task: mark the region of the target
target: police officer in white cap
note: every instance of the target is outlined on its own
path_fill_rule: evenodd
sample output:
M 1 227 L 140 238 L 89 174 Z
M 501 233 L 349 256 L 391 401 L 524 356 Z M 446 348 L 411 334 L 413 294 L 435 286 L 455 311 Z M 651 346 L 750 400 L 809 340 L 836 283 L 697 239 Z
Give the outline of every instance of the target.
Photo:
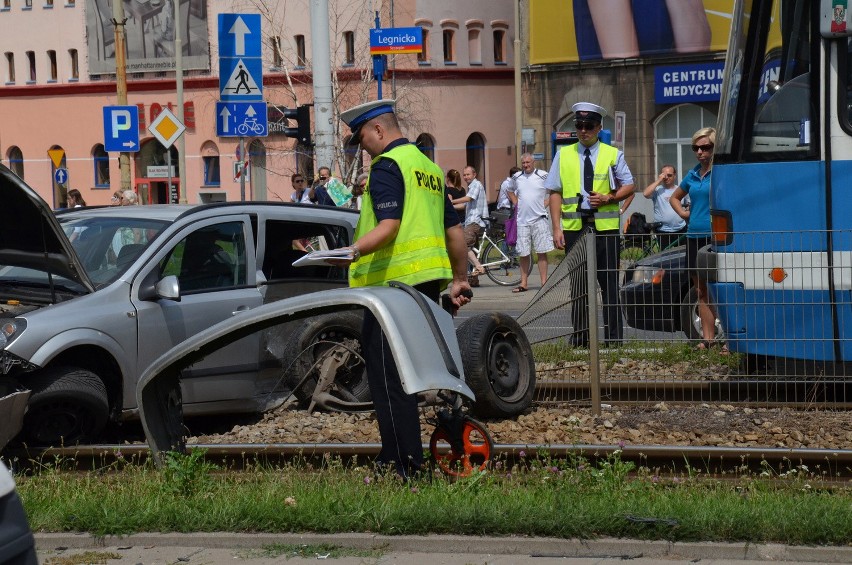
M 467 280 L 467 249 L 458 216 L 445 192 L 443 171 L 403 135 L 394 112 L 395 100 L 381 100 L 357 106 L 342 113 L 341 118 L 351 129 L 350 145 L 360 145 L 372 158 L 367 185 L 362 198 L 361 212 L 352 247 L 353 262 L 350 266 L 350 286 L 386 286 L 391 280 L 410 284 L 437 303 L 441 292 L 452 281 L 450 296 L 455 306 L 460 307 L 469 301 L 470 287 Z M 362 338 L 368 379 L 382 440 L 382 449 L 377 459 L 380 464 L 394 463 L 397 471 L 403 478 L 422 467 L 423 458 L 417 397 L 404 392 L 389 346 L 373 314 L 366 310 Z
M 554 235 L 554 243 L 557 248 L 569 250 L 589 231 L 594 231 L 597 263 L 597 278 L 602 290 L 605 330 L 605 345 L 616 346 L 622 343 L 623 329 L 618 297 L 619 215 L 619 203 L 634 192 L 634 180 L 621 151 L 600 141 L 598 137 L 606 111 L 603 107 L 587 102 L 574 103 L 575 125 L 579 143 L 562 147 L 555 157 L 544 187 L 551 191 L 549 202 Z M 588 295 L 585 273 L 579 273 L 571 279 L 572 293 L 572 320 L 574 332 L 570 340 L 573 346 L 586 347 L 589 343 Z

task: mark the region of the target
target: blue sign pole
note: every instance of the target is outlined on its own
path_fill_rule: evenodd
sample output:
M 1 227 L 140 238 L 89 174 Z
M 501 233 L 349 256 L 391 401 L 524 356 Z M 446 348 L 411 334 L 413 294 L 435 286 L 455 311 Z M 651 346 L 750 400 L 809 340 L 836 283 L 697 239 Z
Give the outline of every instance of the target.
M 377 100 L 383 100 L 382 91 L 382 79 L 384 72 L 384 60 L 382 55 L 372 55 L 373 69 L 373 73 L 374 77 L 377 81 Z M 375 29 L 381 29 L 379 12 L 375 11 Z

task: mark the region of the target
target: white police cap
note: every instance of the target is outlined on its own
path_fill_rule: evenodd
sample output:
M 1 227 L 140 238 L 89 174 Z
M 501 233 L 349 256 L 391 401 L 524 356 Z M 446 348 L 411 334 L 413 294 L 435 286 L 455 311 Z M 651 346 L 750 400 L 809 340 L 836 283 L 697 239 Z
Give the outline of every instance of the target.
M 350 128 L 352 135 L 352 140 L 357 144 L 358 132 L 363 125 L 372 119 L 380 115 L 387 113 L 391 113 L 395 111 L 395 99 L 385 99 L 370 102 L 358 105 L 341 113 L 341 118 Z
M 592 103 L 586 102 L 578 102 L 571 107 L 575 114 L 575 120 L 584 120 L 595 121 L 599 123 L 602 122 L 602 118 L 607 115 L 606 110 L 602 107 Z

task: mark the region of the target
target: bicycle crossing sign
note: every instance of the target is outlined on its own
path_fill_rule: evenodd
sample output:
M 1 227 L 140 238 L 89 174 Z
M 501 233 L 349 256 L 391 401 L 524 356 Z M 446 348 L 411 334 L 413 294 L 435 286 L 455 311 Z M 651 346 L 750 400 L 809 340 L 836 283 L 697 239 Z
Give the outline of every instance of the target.
M 217 137 L 236 137 L 245 136 L 264 137 L 268 136 L 268 123 L 267 104 L 263 102 L 216 102 L 216 113 Z

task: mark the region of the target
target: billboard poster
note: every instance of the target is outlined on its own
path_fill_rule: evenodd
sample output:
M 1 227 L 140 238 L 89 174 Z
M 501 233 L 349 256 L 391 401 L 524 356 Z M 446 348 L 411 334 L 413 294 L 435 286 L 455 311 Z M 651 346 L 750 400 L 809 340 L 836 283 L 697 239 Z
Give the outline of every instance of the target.
M 175 69 L 174 48 L 175 1 L 179 3 L 183 50 L 182 64 L 184 70 L 210 70 L 210 65 L 206 0 L 123 0 L 126 37 L 126 69 L 127 73 L 167 71 Z M 86 27 L 88 40 L 89 70 L 92 74 L 115 73 L 115 43 L 112 4 L 112 0 L 86 0 Z
M 659 56 L 680 53 L 694 53 L 723 51 L 727 49 L 734 0 L 532 0 L 530 4 L 530 63 L 535 64 L 560 63 Z

